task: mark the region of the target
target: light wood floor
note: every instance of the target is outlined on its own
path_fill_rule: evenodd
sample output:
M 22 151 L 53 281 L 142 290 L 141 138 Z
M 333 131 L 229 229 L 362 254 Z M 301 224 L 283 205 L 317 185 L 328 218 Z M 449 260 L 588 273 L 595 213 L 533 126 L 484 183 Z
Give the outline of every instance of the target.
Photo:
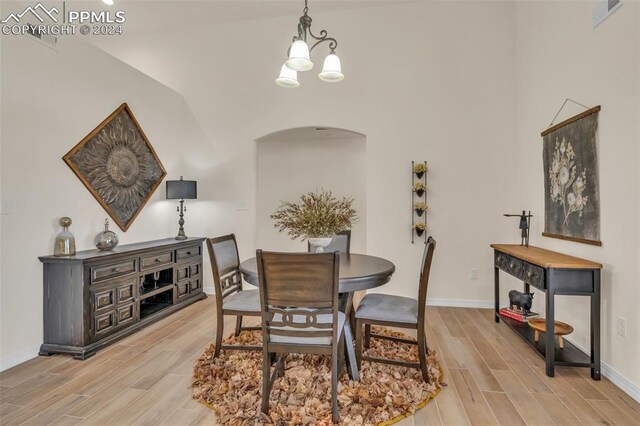
M 77 361 L 65 356 L 40 357 L 0 373 L 0 424 L 85 424 L 108 425 L 149 424 L 158 425 L 216 424 L 214 412 L 190 399 L 191 373 L 193 362 L 214 337 L 215 310 L 212 298 L 208 298 L 123 340 L 85 361 Z M 555 379 L 545 376 L 543 361 L 504 324 L 494 324 L 490 310 L 442 308 L 431 308 L 427 309 L 429 345 L 438 351 L 448 385 L 436 398 L 414 416 L 402 421 L 398 426 L 491 424 L 512 425 L 595 424 L 640 425 L 640 405 L 606 379 L 596 383 L 590 379 L 588 369 L 558 368 Z M 232 321 L 229 317 L 226 330 L 231 330 Z

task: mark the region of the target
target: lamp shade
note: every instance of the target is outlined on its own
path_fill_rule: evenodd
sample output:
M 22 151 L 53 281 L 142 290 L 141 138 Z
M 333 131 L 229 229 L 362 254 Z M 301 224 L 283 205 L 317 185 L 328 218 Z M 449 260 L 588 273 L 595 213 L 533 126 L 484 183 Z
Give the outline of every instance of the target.
M 343 80 L 344 76 L 341 71 L 341 63 L 339 57 L 333 53 L 330 53 L 325 59 L 323 65 L 323 69 L 319 76 L 320 79 L 326 82 L 338 82 Z
M 276 83 L 280 86 L 290 88 L 300 87 L 300 84 L 297 79 L 297 71 L 290 69 L 285 63 L 281 69 L 279 77 L 276 79 Z
M 180 180 L 166 181 L 166 199 L 197 199 L 197 182 L 192 180 L 183 180 L 181 176 Z
M 290 49 L 289 55 L 289 59 L 287 60 L 286 65 L 293 70 L 298 71 L 307 71 L 313 68 L 313 63 L 310 59 L 309 48 L 305 41 L 301 40 L 296 40 L 292 45 Z

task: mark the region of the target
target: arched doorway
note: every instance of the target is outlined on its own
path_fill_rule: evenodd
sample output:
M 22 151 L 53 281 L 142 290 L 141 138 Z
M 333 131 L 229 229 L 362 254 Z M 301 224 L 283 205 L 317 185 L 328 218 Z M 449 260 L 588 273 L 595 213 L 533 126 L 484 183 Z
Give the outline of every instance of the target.
M 318 189 L 330 190 L 337 196 L 354 197 L 354 206 L 360 219 L 352 231 L 352 251 L 366 253 L 366 135 L 353 131 L 328 127 L 304 127 L 279 131 L 257 139 L 257 159 L 256 163 L 257 191 L 257 226 L 256 239 L 257 247 L 269 250 L 294 251 L 306 251 L 306 244 L 298 240 L 293 241 L 284 233 L 278 233 L 270 216 L 280 205 L 282 201 L 296 202 L 302 194 Z

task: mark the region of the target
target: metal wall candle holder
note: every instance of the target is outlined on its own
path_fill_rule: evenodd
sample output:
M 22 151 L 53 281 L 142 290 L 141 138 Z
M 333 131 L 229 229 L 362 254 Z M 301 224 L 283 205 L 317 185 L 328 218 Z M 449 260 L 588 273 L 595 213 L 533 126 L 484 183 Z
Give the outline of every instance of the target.
M 412 189 L 411 205 L 412 217 L 412 223 L 411 238 L 412 244 L 415 243 L 416 234 L 420 238 L 424 238 L 425 245 L 427 241 L 427 217 L 426 212 L 428 208 L 427 201 L 427 172 L 428 170 L 426 161 L 417 163 L 413 161 L 411 163 Z M 423 166 L 423 170 L 417 170 L 416 165 Z M 423 203 L 423 206 L 417 203 Z

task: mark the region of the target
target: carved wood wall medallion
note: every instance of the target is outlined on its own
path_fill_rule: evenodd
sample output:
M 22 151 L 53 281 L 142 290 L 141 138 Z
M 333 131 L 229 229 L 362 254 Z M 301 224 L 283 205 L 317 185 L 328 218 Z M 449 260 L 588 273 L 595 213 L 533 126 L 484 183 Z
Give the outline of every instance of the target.
M 62 158 L 65 162 L 116 223 L 122 231 L 126 231 L 151 197 L 166 175 L 166 171 L 161 163 L 152 146 L 127 104 L 124 103 L 110 115 Z

